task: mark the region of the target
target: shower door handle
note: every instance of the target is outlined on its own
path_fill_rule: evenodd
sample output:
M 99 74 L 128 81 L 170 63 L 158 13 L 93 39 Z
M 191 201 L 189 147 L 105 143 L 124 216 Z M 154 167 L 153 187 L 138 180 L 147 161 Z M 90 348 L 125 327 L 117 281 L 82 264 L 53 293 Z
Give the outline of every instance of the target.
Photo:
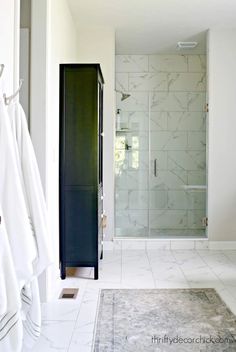
M 154 176 L 157 177 L 158 176 L 157 173 L 157 159 L 154 159 Z

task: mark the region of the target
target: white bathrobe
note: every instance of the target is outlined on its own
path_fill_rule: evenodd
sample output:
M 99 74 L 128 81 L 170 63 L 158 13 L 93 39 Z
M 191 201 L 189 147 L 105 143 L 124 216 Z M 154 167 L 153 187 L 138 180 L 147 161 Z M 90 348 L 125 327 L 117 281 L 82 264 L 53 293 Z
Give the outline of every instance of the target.
M 8 108 L 9 117 L 15 142 L 15 147 L 17 156 L 19 172 L 24 193 L 31 227 L 35 237 L 38 254 L 34 269 L 35 278 L 29 284 L 24 286 L 21 296 L 22 297 L 24 317 L 23 316 L 24 332 L 24 347 L 31 349 L 40 334 L 41 324 L 41 310 L 39 293 L 37 276 L 45 270 L 52 261 L 52 257 L 48 227 L 46 206 L 39 173 L 37 162 L 29 133 L 25 114 L 21 106 L 18 102 L 13 102 Z
M 21 169 L 23 180 L 23 186 L 25 193 L 29 216 L 32 228 L 36 241 L 38 255 L 34 270 L 35 275 L 38 275 L 44 271 L 52 261 L 52 255 L 48 225 L 46 205 L 39 172 L 37 163 L 31 139 L 29 133 L 25 114 L 22 107 L 17 101 L 9 105 L 8 110 L 9 116 L 14 137 L 16 141 L 20 164 L 19 168 Z
M 34 263 L 37 257 L 37 250 L 35 240 L 29 222 L 27 208 L 26 206 L 16 159 L 12 133 L 9 119 L 4 102 L 0 98 L 0 203 L 2 207 L 3 216 L 6 226 L 7 233 L 14 263 L 18 284 L 20 290 L 27 283 L 31 281 L 34 275 Z
M 20 310 L 21 306 L 20 291 L 19 289 L 15 270 L 11 251 L 5 225 L 1 207 L 0 205 L 0 214 L 1 218 L 0 229 L 0 300 L 0 351 L 7 352 L 20 352 L 22 348 L 23 330 Z
M 38 279 L 39 278 L 35 277 L 29 284 L 24 286 L 21 292 L 22 306 L 22 318 L 24 330 L 23 342 L 24 352 L 31 351 L 36 342 L 40 335 L 41 331 L 41 307 L 39 291 L 38 283 Z

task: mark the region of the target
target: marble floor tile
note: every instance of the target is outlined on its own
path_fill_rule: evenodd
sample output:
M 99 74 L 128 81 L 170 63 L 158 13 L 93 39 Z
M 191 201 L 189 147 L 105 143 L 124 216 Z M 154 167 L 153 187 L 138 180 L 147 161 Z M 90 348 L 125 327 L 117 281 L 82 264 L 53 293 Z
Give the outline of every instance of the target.
M 162 259 L 170 260 L 168 259 L 174 260 L 173 251 L 165 249 L 166 250 L 156 249 L 151 249 L 153 250 L 147 249 L 147 256 L 152 259 L 157 259 L 164 260 Z
M 42 305 L 42 320 L 63 321 L 75 321 L 77 318 L 80 306 L 80 305 L 77 301 L 73 300 L 67 301 L 63 300 L 59 300 L 54 302 L 44 303 Z
M 224 285 L 224 289 L 226 289 L 235 300 L 236 298 L 236 286 L 226 285 L 228 284 Z
M 186 273 L 185 271 L 184 274 L 191 288 L 208 288 L 223 289 L 224 285 L 210 269 L 206 269 L 208 270 L 202 270 L 190 272 Z
M 127 276 L 122 280 L 121 284 L 121 288 L 128 288 L 126 289 L 133 288 L 137 288 L 135 289 L 141 288 L 139 289 L 148 288 L 155 288 L 155 282 L 151 273 L 150 274 L 142 275 L 138 275 L 134 277 L 130 276 Z
M 216 289 L 217 292 L 225 303 L 236 316 L 236 298 L 232 296 L 232 294 L 226 289 L 228 288 L 223 288 L 225 289 Z
M 90 352 L 92 351 L 93 339 L 93 333 L 77 333 L 79 332 L 75 330 L 68 350 L 66 351 L 71 352 Z
M 133 250 L 122 250 L 122 259 L 129 258 L 136 258 L 134 257 L 146 258 L 146 253 L 145 249 L 141 249 L 137 250 L 135 249 Z
M 173 252 L 173 254 L 176 260 L 176 262 L 183 271 L 189 273 L 187 272 L 192 272 L 198 270 L 205 270 L 209 267 L 208 266 L 204 261 L 198 254 L 196 251 L 195 251 L 189 250 L 191 251 L 177 251 Z
M 107 281 L 106 282 L 104 281 L 96 280 L 92 280 L 88 282 L 87 288 L 96 289 L 110 289 L 108 288 L 115 289 L 119 289 L 121 284 L 120 282 L 118 283 L 111 282 Z
M 186 288 L 190 288 L 189 283 L 188 285 L 187 281 L 167 281 L 159 280 L 157 281 L 156 282 L 156 288 L 159 289 L 167 289 Z
M 118 260 L 105 263 L 104 261 L 100 267 L 100 271 L 99 280 L 103 282 L 108 282 L 119 283 L 121 279 L 121 270 L 122 266 L 121 262 L 121 258 Z
M 180 268 L 175 264 L 171 267 L 166 269 L 162 268 L 157 268 L 153 269 L 153 273 L 155 281 L 156 287 L 159 288 L 188 288 L 189 286 L 188 282 Z
M 183 249 L 183 248 L 187 250 L 193 250 L 195 245 L 194 241 L 188 240 L 179 240 L 177 241 L 171 241 L 171 249 L 174 250 Z
M 235 278 L 236 269 L 231 267 L 228 267 L 228 269 L 225 265 L 224 267 L 218 267 L 214 270 L 213 270 L 216 274 L 219 279 L 226 285 L 234 287 L 236 287 L 236 276 Z
M 75 332 L 82 333 L 92 333 L 94 329 L 94 324 L 96 316 L 99 295 L 97 295 L 97 300 L 92 303 L 82 303 L 79 314 L 79 316 L 76 322 L 75 328 Z
M 37 344 L 31 352 L 49 352 L 53 351 L 70 352 L 92 352 L 93 335 L 100 289 L 139 288 L 191 288 L 214 287 L 230 309 L 236 314 L 236 251 L 220 251 L 205 249 L 187 249 L 183 250 L 163 248 L 149 249 L 122 249 L 115 250 L 104 251 L 104 258 L 100 266 L 100 280 L 93 280 L 93 269 L 87 269 L 80 271 L 81 277 L 68 277 L 60 282 L 60 289 L 64 287 L 79 287 L 79 293 L 77 299 L 72 302 L 58 300 L 59 291 L 53 301 L 42 305 L 42 315 L 43 319 L 42 334 Z
M 86 287 L 88 281 L 87 281 L 90 277 L 90 275 L 88 275 L 87 278 L 70 277 L 66 277 L 66 280 L 60 280 L 58 285 L 58 289 L 56 293 L 55 298 L 56 299 L 58 298 L 62 289 L 65 288 L 69 287 L 72 288 L 79 288 L 80 292 L 82 292 Z M 76 297 L 79 298 L 79 296 Z
M 154 250 L 170 250 L 170 241 L 161 240 L 159 241 L 154 241 L 150 240 L 146 242 L 146 249 L 151 251 Z
M 67 352 L 71 339 L 75 324 L 75 322 L 69 321 L 43 321 L 42 328 L 42 332 L 40 337 L 37 343 L 32 352 L 53 352 L 58 351 Z
M 197 250 L 200 256 L 209 266 L 214 268 L 215 267 L 224 264 L 229 265 L 231 262 L 229 258 L 225 255 L 223 251 L 212 250 Z

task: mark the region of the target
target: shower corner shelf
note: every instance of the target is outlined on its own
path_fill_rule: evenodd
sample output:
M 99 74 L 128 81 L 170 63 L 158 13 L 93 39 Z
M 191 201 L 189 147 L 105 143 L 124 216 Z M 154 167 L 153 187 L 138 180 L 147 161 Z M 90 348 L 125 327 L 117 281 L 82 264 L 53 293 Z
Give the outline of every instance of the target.
M 116 130 L 116 132 L 132 132 L 132 130 L 128 129 L 120 129 Z
M 207 186 L 205 185 L 185 185 L 184 184 L 183 189 L 191 191 L 196 190 L 201 190 L 203 191 L 207 189 Z

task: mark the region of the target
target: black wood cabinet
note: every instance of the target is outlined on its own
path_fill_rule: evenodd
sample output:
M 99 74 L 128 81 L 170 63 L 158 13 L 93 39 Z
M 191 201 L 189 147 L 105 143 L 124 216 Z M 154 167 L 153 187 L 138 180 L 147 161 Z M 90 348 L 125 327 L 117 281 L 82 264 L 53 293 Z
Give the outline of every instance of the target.
M 60 182 L 59 190 L 60 196 L 59 202 L 60 206 L 60 264 L 61 278 L 64 279 L 66 275 L 66 267 L 94 267 L 94 278 L 98 280 L 98 268 L 99 260 L 102 256 L 102 240 L 103 234 L 102 221 L 103 213 L 102 194 L 103 176 L 102 172 L 103 118 L 103 78 L 99 64 L 61 64 L 60 69 L 60 160 L 59 164 Z

